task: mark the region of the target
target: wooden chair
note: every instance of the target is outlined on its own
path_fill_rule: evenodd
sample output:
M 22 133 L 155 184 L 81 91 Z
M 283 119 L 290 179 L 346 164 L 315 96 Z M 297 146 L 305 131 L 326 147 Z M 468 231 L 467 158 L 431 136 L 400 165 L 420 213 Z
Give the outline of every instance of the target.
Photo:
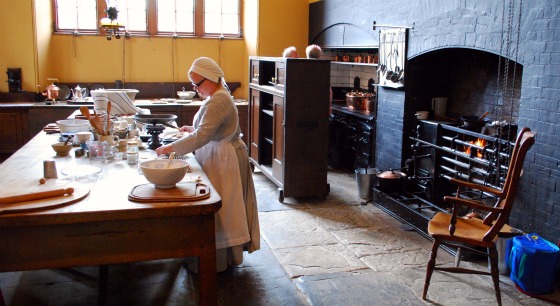
M 527 152 L 534 143 L 534 133 L 525 127 L 519 134 L 512 151 L 511 158 L 502 190 L 456 179 L 451 179 L 452 183 L 458 185 L 457 196 L 445 196 L 443 201 L 453 203 L 452 214 L 441 212 L 437 213 L 428 223 L 428 232 L 434 240 L 428 262 L 424 287 L 422 298 L 425 300 L 433 271 L 437 270 L 454 273 L 465 273 L 491 275 L 493 281 L 498 304 L 501 305 L 501 297 L 499 285 L 498 258 L 496 243 L 499 231 L 510 227 L 505 223 L 509 217 L 522 171 L 523 163 Z M 436 260 L 438 248 L 442 244 L 449 245 L 467 249 L 475 253 L 480 253 L 490 258 L 490 272 L 464 268 L 459 267 L 457 259 L 454 267 L 436 267 Z M 495 206 L 488 206 L 479 201 L 461 198 L 460 193 L 461 189 L 466 187 L 495 195 L 497 199 Z M 482 211 L 489 212 L 484 219 L 472 218 L 470 219 L 458 216 L 461 206 L 465 206 Z M 487 251 L 481 252 L 481 248 Z

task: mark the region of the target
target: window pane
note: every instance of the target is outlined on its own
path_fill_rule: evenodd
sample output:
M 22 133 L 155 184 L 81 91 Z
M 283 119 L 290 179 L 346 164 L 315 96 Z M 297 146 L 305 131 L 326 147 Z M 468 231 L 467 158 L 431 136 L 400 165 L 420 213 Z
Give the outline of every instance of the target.
M 213 33 L 217 34 L 221 33 L 221 15 L 218 13 L 205 13 L 205 32 L 208 33 Z
M 57 29 L 62 30 L 93 30 L 97 29 L 97 19 L 96 0 L 56 0 L 57 25 Z
M 125 24 L 125 28 L 129 31 L 134 31 L 147 32 L 147 5 L 145 0 L 143 1 L 136 0 L 132 1 L 124 0 L 117 0 L 115 1 L 118 11 L 118 21 Z
M 239 1 L 233 0 L 205 0 L 204 21 L 205 33 L 212 34 L 232 34 L 236 35 L 239 34 Z
M 238 12 L 239 6 L 238 1 L 223 1 L 222 4 L 222 13 L 227 14 L 227 13 L 232 14 L 238 14 Z
M 222 1 L 220 0 L 205 0 L 205 13 L 220 13 L 221 11 L 221 5 Z M 232 2 L 237 2 L 235 1 L 234 1 Z
M 194 4 L 193 0 L 158 0 L 157 17 L 158 20 L 157 25 L 157 32 L 188 33 L 194 33 Z
M 222 20 L 222 33 L 225 34 L 239 34 L 238 26 L 239 20 L 239 19 L 238 15 L 228 14 L 227 15 L 223 15 Z

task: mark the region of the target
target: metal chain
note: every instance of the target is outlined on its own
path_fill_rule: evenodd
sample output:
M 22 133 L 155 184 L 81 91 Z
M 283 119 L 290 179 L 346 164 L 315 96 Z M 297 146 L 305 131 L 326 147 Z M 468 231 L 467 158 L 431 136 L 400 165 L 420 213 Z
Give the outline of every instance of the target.
M 496 92 L 495 97 L 494 108 L 493 112 L 497 117 L 500 109 L 499 104 L 499 102 L 501 93 L 500 92 L 500 86 L 501 82 L 500 78 L 502 71 L 501 73 L 502 56 L 504 40 L 503 37 L 504 29 L 505 5 L 505 0 L 504 1 L 504 3 L 502 13 L 502 23 L 501 21 L 502 26 L 500 34 L 500 46 L 498 62 L 497 80 L 496 85 Z
M 513 69 L 513 77 L 511 90 L 512 104 L 510 110 L 510 119 L 512 122 L 513 118 L 513 102 L 515 86 L 516 73 L 516 69 L 518 65 L 518 54 L 520 38 L 521 18 L 522 12 L 523 0 L 519 0 L 519 8 L 518 12 L 519 12 L 517 23 L 517 30 L 516 45 L 514 50 L 515 56 L 514 54 L 515 63 Z
M 511 141 L 511 127 L 513 123 L 514 105 L 515 91 L 515 87 L 516 73 L 518 62 L 518 52 L 519 48 L 520 34 L 522 7 L 523 2 L 520 0 L 519 9 L 519 14 L 517 20 L 516 43 L 515 48 L 511 51 L 513 51 L 514 64 L 513 68 L 513 72 L 511 85 L 509 97 L 510 97 L 510 108 L 509 119 L 510 123 L 508 126 L 507 135 L 507 139 Z M 510 0 L 511 6 L 512 17 L 511 18 L 513 24 L 514 7 L 515 3 L 514 0 Z
M 503 93 L 503 106 L 501 109 L 501 116 L 502 120 L 505 120 L 505 108 L 508 104 L 508 98 L 511 102 L 512 98 L 513 97 L 509 97 L 507 93 L 508 93 L 509 71 L 510 57 L 509 59 L 511 48 L 512 39 L 513 19 L 513 9 L 515 4 L 514 1 L 516 0 L 510 0 L 508 10 L 508 23 L 506 37 L 506 56 L 504 66 L 504 74 L 503 89 L 502 87 Z

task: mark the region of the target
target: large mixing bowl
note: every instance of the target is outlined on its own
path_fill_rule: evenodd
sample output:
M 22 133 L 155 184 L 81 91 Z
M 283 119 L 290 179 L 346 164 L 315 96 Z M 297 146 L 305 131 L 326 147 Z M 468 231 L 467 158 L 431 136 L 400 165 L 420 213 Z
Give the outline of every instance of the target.
M 145 111 L 135 106 L 134 103 L 135 98 L 139 91 L 135 89 L 99 89 L 90 91 L 90 95 L 94 98 L 94 109 L 98 112 L 107 111 L 107 102 L 111 100 L 111 115 L 127 115 L 141 113 Z
M 86 132 L 90 130 L 90 123 L 88 120 L 80 119 L 62 119 L 64 120 L 60 120 L 56 121 L 61 133 L 69 133 Z
M 150 183 L 154 184 L 155 188 L 164 189 L 174 188 L 178 182 L 182 180 L 190 168 L 188 161 L 173 159 L 169 165 L 169 160 L 159 159 L 157 160 L 151 160 L 140 163 L 141 170 L 145 177 Z

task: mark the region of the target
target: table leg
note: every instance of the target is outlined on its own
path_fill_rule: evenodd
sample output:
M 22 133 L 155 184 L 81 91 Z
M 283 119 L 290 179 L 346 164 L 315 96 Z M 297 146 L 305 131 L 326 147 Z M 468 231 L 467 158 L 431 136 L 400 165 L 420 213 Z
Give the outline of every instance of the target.
M 204 244 L 198 260 L 199 264 L 199 273 L 200 277 L 199 282 L 199 288 L 200 296 L 199 305 L 203 306 L 208 305 L 217 305 L 217 276 L 216 259 L 215 224 L 214 214 L 203 219 L 200 229 L 200 233 L 205 233 Z
M 98 306 L 101 306 L 108 305 L 108 265 L 100 265 L 99 267 L 99 271 L 98 296 Z
M 1 289 L 0 287 L 0 306 L 6 306 L 3 296 Z

